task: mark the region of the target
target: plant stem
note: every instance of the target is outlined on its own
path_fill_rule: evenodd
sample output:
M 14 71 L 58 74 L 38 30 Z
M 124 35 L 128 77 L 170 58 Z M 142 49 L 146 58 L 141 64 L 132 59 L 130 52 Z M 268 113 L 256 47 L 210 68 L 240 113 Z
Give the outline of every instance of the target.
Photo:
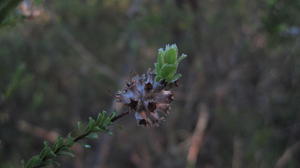
M 80 135 L 79 135 L 73 139 L 74 143 L 79 141 L 79 140 L 83 139 L 91 133 L 93 131 L 89 131 L 84 133 Z M 114 122 L 123 117 L 129 114 L 129 111 L 125 111 L 127 112 L 124 112 L 116 116 L 111 119 L 111 122 Z M 64 145 L 54 151 L 55 154 L 58 154 L 62 148 L 63 148 L 67 145 Z M 40 168 L 46 165 L 39 165 L 31 168 Z M 42 163 L 48 159 L 46 156 L 45 158 L 43 158 L 41 162 L 42 162 Z M 70 147 L 72 146 L 67 146 Z
M 124 112 L 116 116 L 111 119 L 111 122 L 114 122 L 123 117 L 129 114 L 129 111 L 125 111 L 127 112 Z

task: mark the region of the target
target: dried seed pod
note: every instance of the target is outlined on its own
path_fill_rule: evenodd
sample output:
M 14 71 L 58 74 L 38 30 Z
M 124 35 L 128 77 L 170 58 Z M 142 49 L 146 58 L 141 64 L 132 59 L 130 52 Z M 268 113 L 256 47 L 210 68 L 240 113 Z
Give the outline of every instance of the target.
M 148 127 L 159 126 L 160 123 L 165 120 L 165 119 L 169 113 L 170 109 L 170 104 L 173 100 L 173 93 L 169 90 L 175 86 L 174 83 L 167 83 L 163 81 L 159 82 L 155 81 L 155 74 L 149 70 L 146 74 L 134 76 L 126 85 L 124 89 L 116 94 L 116 100 L 121 103 L 125 104 L 131 112 L 135 112 L 135 117 L 139 125 L 143 125 Z

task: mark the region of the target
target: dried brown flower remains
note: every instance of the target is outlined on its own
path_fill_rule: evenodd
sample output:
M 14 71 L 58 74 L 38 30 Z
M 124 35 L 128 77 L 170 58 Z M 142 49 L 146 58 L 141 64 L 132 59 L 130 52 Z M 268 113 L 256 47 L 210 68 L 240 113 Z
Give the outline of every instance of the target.
M 135 117 L 139 125 L 143 125 L 149 127 L 159 126 L 160 123 L 165 120 L 166 116 L 170 113 L 170 104 L 173 100 L 173 93 L 170 89 L 176 86 L 176 82 L 168 83 L 164 81 L 159 82 L 155 81 L 155 75 L 153 71 L 149 70 L 146 74 L 134 76 L 127 84 L 125 88 L 117 93 L 116 98 L 118 102 L 122 103 L 128 107 L 130 112 L 135 112 Z

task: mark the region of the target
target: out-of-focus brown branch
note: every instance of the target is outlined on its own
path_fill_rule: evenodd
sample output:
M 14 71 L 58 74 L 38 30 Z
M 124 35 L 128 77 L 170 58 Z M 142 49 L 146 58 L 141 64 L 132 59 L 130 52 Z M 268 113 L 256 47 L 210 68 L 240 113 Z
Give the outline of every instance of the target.
M 151 158 L 149 152 L 146 148 L 146 147 L 141 146 L 140 148 L 140 152 L 138 153 L 139 152 L 134 152 L 131 156 L 130 158 L 133 164 L 137 166 L 135 167 L 142 168 L 150 168 L 152 167 L 151 162 Z
M 288 162 L 289 161 L 291 160 L 295 152 L 299 150 L 300 148 L 300 142 L 298 142 L 293 145 L 287 148 L 285 151 L 280 157 L 276 163 L 274 167 L 275 168 L 281 168 L 285 167 L 285 166 Z
M 59 135 L 57 132 L 53 131 L 49 131 L 44 129 L 40 127 L 34 126 L 25 121 L 22 120 L 18 122 L 18 127 L 20 131 L 25 132 L 40 138 L 43 139 L 44 139 L 50 142 L 55 142 Z
M 235 137 L 233 143 L 233 151 L 232 164 L 232 168 L 241 168 L 242 166 L 242 144 L 241 140 L 237 137 Z
M 205 131 L 207 126 L 209 117 L 208 108 L 206 104 L 202 104 L 198 106 L 199 111 L 199 115 L 196 127 L 192 136 L 191 143 L 191 144 L 188 151 L 187 160 L 187 167 L 191 167 L 191 168 L 195 167 L 198 155 L 200 150 L 203 143 Z

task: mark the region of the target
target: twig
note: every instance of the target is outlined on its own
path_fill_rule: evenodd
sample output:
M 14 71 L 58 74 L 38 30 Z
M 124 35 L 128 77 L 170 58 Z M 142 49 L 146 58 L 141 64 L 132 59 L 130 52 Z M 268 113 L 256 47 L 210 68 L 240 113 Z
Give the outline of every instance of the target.
M 131 112 L 127 111 L 125 112 L 124 112 L 118 115 L 111 119 L 113 120 L 110 121 L 114 122 L 123 117 L 126 115 L 127 115 Z
M 41 153 L 33 157 L 25 164 L 25 168 L 38 168 L 43 167 L 45 166 L 47 161 L 52 160 L 58 155 L 63 153 L 61 152 L 68 152 L 69 148 L 70 148 L 77 142 L 85 138 L 91 134 L 92 133 L 104 131 L 108 131 L 107 128 L 110 124 L 127 115 L 129 113 L 128 111 L 115 116 L 111 115 L 109 116 L 104 116 L 107 115 L 103 112 L 99 114 L 96 120 L 91 118 L 89 120 L 88 124 L 83 133 L 75 137 L 72 137 L 70 133 L 67 138 L 63 138 L 57 135 L 57 138 L 54 143 L 51 147 L 46 144 L 44 144 L 44 148 L 42 149 Z M 27 125 L 25 128 L 29 128 L 31 127 Z M 46 155 L 45 156 L 45 151 L 48 151 Z M 78 126 L 80 131 L 81 126 Z M 23 122 L 23 126 L 24 128 L 24 123 Z M 45 133 L 45 131 L 42 132 Z M 50 139 L 53 140 L 53 138 Z M 40 160 L 35 160 L 38 159 Z
M 34 136 L 44 139 L 52 143 L 54 143 L 59 136 L 60 136 L 59 133 L 58 133 L 54 131 L 50 131 L 43 128 L 32 125 L 29 123 L 23 120 L 22 120 L 18 122 L 18 126 L 19 130 L 33 135 Z M 76 155 L 80 155 L 83 149 L 79 144 L 75 144 L 72 148 L 76 154 Z M 77 161 L 76 166 L 76 167 L 81 168 L 82 166 L 81 162 Z
M 129 114 L 129 111 L 125 111 L 127 112 L 124 112 L 118 115 L 111 119 L 111 122 L 114 122 L 123 117 Z M 77 142 L 82 139 L 89 135 L 91 132 L 87 132 L 83 134 L 78 136 L 75 138 L 74 137 L 74 142 Z
M 276 163 L 274 167 L 275 168 L 282 168 L 287 164 L 289 160 L 291 160 L 296 151 L 300 149 L 300 142 L 298 142 L 293 145 L 287 148 L 285 151 L 280 157 Z
M 197 158 L 203 142 L 205 130 L 207 126 L 209 116 L 208 111 L 208 106 L 207 108 L 206 104 L 201 104 L 199 108 L 199 116 L 196 127 L 191 140 L 191 144 L 189 150 L 188 149 L 187 162 L 187 167 L 192 168 L 194 168 L 196 164 Z
M 241 168 L 242 166 L 242 143 L 240 139 L 241 138 L 235 137 L 233 141 L 233 151 L 232 164 L 232 168 Z
M 45 139 L 50 142 L 55 142 L 55 141 L 59 136 L 58 132 L 46 130 L 45 129 L 40 127 L 34 126 L 23 120 L 22 120 L 18 122 L 18 126 L 19 130 L 23 131 L 24 132 L 29 133 L 35 136 L 40 138 Z

